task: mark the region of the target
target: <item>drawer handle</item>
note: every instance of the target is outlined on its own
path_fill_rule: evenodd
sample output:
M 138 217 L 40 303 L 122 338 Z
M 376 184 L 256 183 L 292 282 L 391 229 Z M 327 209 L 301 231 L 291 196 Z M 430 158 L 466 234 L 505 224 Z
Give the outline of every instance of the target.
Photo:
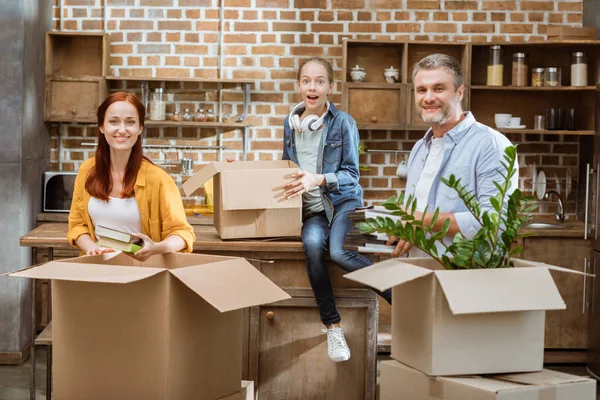
M 77 114 L 77 110 L 75 109 L 71 109 L 71 113 L 72 115 L 76 115 Z
M 371 120 L 373 123 L 377 123 L 378 120 L 376 116 L 373 116 L 371 119 Z
M 273 320 L 274 319 L 275 313 L 272 311 L 268 311 L 266 314 L 266 318 L 270 320 Z

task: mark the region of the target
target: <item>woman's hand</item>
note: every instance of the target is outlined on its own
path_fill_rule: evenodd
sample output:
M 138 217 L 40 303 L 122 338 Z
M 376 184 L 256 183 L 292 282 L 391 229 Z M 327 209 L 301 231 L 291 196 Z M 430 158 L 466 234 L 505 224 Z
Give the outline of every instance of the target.
M 400 257 L 404 255 L 409 251 L 412 246 L 412 244 L 404 240 L 399 240 L 399 238 L 394 236 L 391 236 L 386 243 L 386 245 L 390 246 L 396 244 L 396 248 L 392 251 L 391 255 L 394 257 Z
M 106 253 L 110 253 L 115 252 L 115 250 L 110 248 L 93 248 L 87 251 L 86 250 L 86 255 L 97 255 Z
M 132 235 L 139 237 L 143 240 L 144 244 L 142 248 L 134 253 L 126 253 L 135 259 L 143 262 L 153 255 L 160 253 L 158 244 L 154 242 L 151 238 L 146 235 L 142 233 L 136 233 Z
M 298 171 L 292 175 L 293 181 L 287 184 L 283 185 L 283 189 L 285 189 L 284 195 L 289 199 L 303 194 L 315 187 L 320 186 L 325 182 L 325 177 L 321 174 L 312 174 L 308 172 L 304 171 Z

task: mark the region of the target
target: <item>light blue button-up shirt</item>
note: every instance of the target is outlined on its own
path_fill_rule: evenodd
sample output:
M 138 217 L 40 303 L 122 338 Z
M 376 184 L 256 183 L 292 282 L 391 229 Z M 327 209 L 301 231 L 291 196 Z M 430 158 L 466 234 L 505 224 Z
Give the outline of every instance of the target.
M 440 177 L 448 178 L 452 174 L 461 179 L 461 184 L 466 185 L 468 189 L 476 194 L 482 210 L 494 210 L 489 200 L 499 192 L 492 182 L 502 183 L 503 179 L 500 172 L 505 170 L 501 163 L 504 159 L 504 149 L 512 144 L 507 138 L 497 131 L 487 126 L 477 122 L 471 112 L 466 112 L 462 121 L 443 136 L 444 142 L 444 155 L 439 172 L 433 182 L 428 198 L 427 208 L 429 212 L 433 212 L 438 207 L 441 212 L 454 214 L 460 231 L 465 237 L 470 238 L 482 227 L 469 211 L 454 189 L 450 188 L 440 181 Z M 415 189 L 428 156 L 433 132 L 430 128 L 423 138 L 416 143 L 411 152 L 408 163 L 408 173 L 406 189 L 406 195 L 414 195 Z M 511 192 L 518 187 L 518 165 L 517 172 L 511 180 Z M 443 239 L 446 244 L 451 243 L 453 237 L 448 235 Z

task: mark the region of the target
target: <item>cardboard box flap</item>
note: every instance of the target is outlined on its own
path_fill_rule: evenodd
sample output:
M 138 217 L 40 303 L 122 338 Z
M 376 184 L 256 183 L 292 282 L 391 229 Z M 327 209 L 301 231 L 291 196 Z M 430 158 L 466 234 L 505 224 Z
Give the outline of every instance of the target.
M 244 259 L 233 259 L 231 260 L 170 270 L 171 273 L 220 312 L 224 312 L 262 304 L 270 303 L 290 298 L 290 296 L 271 281 Z
M 565 309 L 566 305 L 562 299 L 548 269 L 541 267 L 532 267 L 530 268 L 511 268 L 441 271 L 434 272 L 448 301 L 451 312 L 456 315 L 466 314 L 543 310 L 552 310 Z
M 223 171 L 221 174 L 221 195 L 223 210 L 237 210 L 285 208 L 298 208 L 302 206 L 302 200 L 301 196 L 297 196 L 291 199 L 284 198 L 284 190 L 282 186 L 292 181 L 291 175 L 299 169 L 284 169 L 278 168 L 276 169 Z
M 344 275 L 345 278 L 364 284 L 382 291 L 401 284 L 429 275 L 434 272 L 429 269 L 402 262 L 397 259 L 390 259 L 356 271 Z
M 445 377 L 437 379 L 446 382 L 450 382 L 480 389 L 480 390 L 492 393 L 497 393 L 501 391 L 522 389 L 523 385 L 519 383 L 505 381 L 494 379 L 494 376 L 467 376 L 463 377 Z
M 494 375 L 493 378 L 504 381 L 522 384 L 525 385 L 530 385 L 547 386 L 589 381 L 590 379 L 585 377 L 573 375 L 557 371 L 545 369 L 539 372 Z
M 582 275 L 586 275 L 591 277 L 595 277 L 595 274 L 585 273 L 584 272 L 572 269 L 560 267 L 540 262 L 532 261 L 528 260 L 514 259 L 513 262 L 516 267 L 544 267 L 555 271 L 574 274 Z
M 220 172 L 223 163 L 210 163 L 205 166 L 199 170 L 182 184 L 182 188 L 185 194 L 188 196 L 190 195 L 207 181 L 219 172 Z
M 71 262 L 53 261 L 40 266 L 20 271 L 10 274 L 10 276 L 40 279 L 50 279 L 70 281 L 98 282 L 107 283 L 128 283 L 145 279 L 166 270 L 162 268 L 139 267 L 131 266 L 122 266 L 80 263 Z

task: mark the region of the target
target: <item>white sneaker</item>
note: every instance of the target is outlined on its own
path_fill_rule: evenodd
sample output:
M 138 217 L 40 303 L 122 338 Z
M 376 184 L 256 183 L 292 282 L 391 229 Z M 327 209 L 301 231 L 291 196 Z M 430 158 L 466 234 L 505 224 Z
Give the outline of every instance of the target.
M 341 362 L 346 361 L 350 359 L 351 353 L 345 339 L 343 328 L 334 326 L 330 329 L 323 329 L 322 332 L 327 333 L 328 349 L 328 354 L 331 360 L 335 362 Z

